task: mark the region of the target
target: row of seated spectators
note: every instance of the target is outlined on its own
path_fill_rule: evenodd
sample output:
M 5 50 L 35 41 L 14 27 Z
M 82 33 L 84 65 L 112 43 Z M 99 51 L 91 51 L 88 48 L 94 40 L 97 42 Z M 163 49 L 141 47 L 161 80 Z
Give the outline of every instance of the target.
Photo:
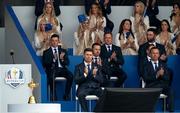
M 51 36 L 50 43 L 51 43 L 51 47 L 43 52 L 43 57 L 42 59 L 43 65 L 47 74 L 47 78 L 51 93 L 51 98 L 53 97 L 52 92 L 53 94 L 53 86 L 55 77 L 66 77 L 66 85 L 64 97 L 63 96 L 64 100 L 67 100 L 69 95 L 73 80 L 77 85 L 78 83 L 77 95 L 83 111 L 88 111 L 87 103 L 85 99 L 86 95 L 95 95 L 101 97 L 103 94 L 101 87 L 121 87 L 125 81 L 128 77 L 127 73 L 122 69 L 124 62 L 123 54 L 122 53 L 121 48 L 111 43 L 113 40 L 111 32 L 105 32 L 103 40 L 105 44 L 101 45 L 98 43 L 93 43 L 92 48 L 85 48 L 83 52 L 83 60 L 77 65 L 75 67 L 74 75 L 68 70 L 67 66 L 69 62 L 68 56 L 66 50 L 59 46 L 58 45 L 59 40 L 59 36 L 55 34 Z M 145 88 L 162 88 L 162 93 L 168 96 L 168 104 L 169 111 L 174 111 L 173 98 L 173 92 L 171 88 L 173 77 L 173 73 L 171 69 L 167 65 L 167 59 L 165 47 L 161 44 L 155 42 L 155 36 L 156 30 L 153 28 L 149 28 L 146 35 L 147 37 L 147 42 L 141 45 L 139 49 L 138 59 L 138 70 L 140 77 L 145 83 Z M 113 86 L 111 84 L 111 77 L 117 77 Z M 55 94 L 57 89 L 55 87 Z
M 57 17 L 60 13 L 60 9 L 56 11 L 55 1 L 47 1 L 42 8 L 42 13 L 38 16 L 35 37 L 35 46 L 37 51 L 37 55 L 42 56 L 43 65 L 47 74 L 47 78 L 51 93 L 51 98 L 55 98 L 52 94 L 54 77 L 62 76 L 67 79 L 65 93 L 63 99 L 67 100 L 69 95 L 73 80 L 79 85 L 77 95 L 83 110 L 88 112 L 85 96 L 89 94 L 94 94 L 101 97 L 102 91 L 100 86 L 109 86 L 109 81 L 111 76 L 115 76 L 118 78 L 115 83 L 115 87 L 121 87 L 128 76 L 121 68 L 124 63 L 123 55 L 139 55 L 138 66 L 139 74 L 146 84 L 146 87 L 158 87 L 162 88 L 164 93 L 168 96 L 168 106 L 170 111 L 173 111 L 173 95 L 171 91 L 170 85 L 172 81 L 173 73 L 166 65 L 168 55 L 176 55 L 180 46 L 180 20 L 180 4 L 175 4 L 169 21 L 164 19 L 160 22 L 156 16 L 158 13 L 158 8 L 155 0 L 150 1 L 145 4 L 141 1 L 137 1 L 134 6 L 134 11 L 130 19 L 123 19 L 119 27 L 119 31 L 115 38 L 115 44 L 112 44 L 113 37 L 112 32 L 114 25 L 112 21 L 107 17 L 111 12 L 111 7 L 110 0 L 85 0 L 85 8 L 88 16 L 82 15 L 78 15 L 79 23 L 78 31 L 74 33 L 75 47 L 76 55 L 83 55 L 84 57 L 83 61 L 75 67 L 74 78 L 72 73 L 66 68 L 69 62 L 66 50 L 62 48 L 63 46 L 61 39 L 62 26 Z
M 115 37 L 115 45 L 122 47 L 123 55 L 137 55 L 138 53 L 139 46 L 146 42 L 146 32 L 149 27 L 154 27 L 157 29 L 158 33 L 156 40 L 160 43 L 164 45 L 167 51 L 167 55 L 172 55 L 179 54 L 179 50 L 180 44 L 179 40 L 180 22 L 180 6 L 177 2 L 173 6 L 172 14 L 170 16 L 169 20 L 163 19 L 161 22 L 156 16 L 159 12 L 158 6 L 156 0 L 147 0 L 146 5 L 141 1 L 136 1 L 134 7 L 133 15 L 128 19 L 124 19 L 119 26 L 119 31 Z M 85 48 L 91 47 L 94 42 L 98 43 L 103 44 L 103 36 L 104 32 L 113 30 L 114 26 L 113 22 L 107 17 L 111 12 L 111 4 L 110 0 L 85 0 L 85 11 L 88 16 L 82 15 L 78 15 L 79 23 L 78 31 L 74 33 L 74 50 L 75 55 L 82 55 Z M 59 16 L 61 13 L 59 5 L 60 3 L 56 0 L 53 1 L 49 0 L 46 1 L 42 0 L 37 0 L 36 3 L 35 13 L 37 17 L 36 25 L 35 42 L 35 46 L 37 53 L 37 55 L 42 56 L 43 51 L 49 47 L 49 39 L 52 34 L 56 33 L 61 35 L 62 31 L 62 25 L 56 16 Z M 62 41 L 60 44 L 62 45 Z

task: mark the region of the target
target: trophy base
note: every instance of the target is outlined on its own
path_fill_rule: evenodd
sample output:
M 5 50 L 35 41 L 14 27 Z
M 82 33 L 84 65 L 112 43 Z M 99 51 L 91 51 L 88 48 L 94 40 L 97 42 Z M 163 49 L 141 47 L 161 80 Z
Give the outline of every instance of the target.
M 28 104 L 35 104 L 36 102 L 36 100 L 34 96 L 30 96 L 28 102 Z

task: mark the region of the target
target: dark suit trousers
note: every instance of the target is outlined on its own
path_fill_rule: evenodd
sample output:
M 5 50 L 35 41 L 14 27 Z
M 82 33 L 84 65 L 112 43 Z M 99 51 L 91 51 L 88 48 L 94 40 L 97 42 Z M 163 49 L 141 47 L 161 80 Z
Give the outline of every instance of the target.
M 103 96 L 102 95 L 102 91 L 103 92 L 101 88 L 79 88 L 77 94 L 79 101 L 83 111 L 86 112 L 88 112 L 88 104 L 86 99 L 85 101 L 85 97 L 88 95 L 95 95 L 99 97 Z
M 53 88 L 53 75 L 55 79 L 56 76 L 57 77 L 65 77 L 66 79 L 66 83 L 65 92 L 64 96 L 68 96 L 70 92 L 73 80 L 73 74 L 66 68 L 55 68 L 55 70 L 53 70 L 50 77 L 49 76 L 48 82 L 50 86 L 50 96 L 52 100 Z M 56 85 L 54 82 L 54 95 L 55 101 L 57 99 L 56 92 L 57 92 L 56 89 Z

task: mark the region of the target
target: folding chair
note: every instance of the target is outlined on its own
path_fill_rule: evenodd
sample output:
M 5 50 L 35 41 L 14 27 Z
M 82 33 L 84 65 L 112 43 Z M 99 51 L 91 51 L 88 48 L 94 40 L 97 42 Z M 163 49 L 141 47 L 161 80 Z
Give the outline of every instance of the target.
M 65 77 L 55 77 L 55 84 L 58 80 L 58 82 L 61 81 L 59 82 L 63 81 L 63 82 L 67 80 Z M 71 90 L 70 95 L 72 101 L 72 87 Z
M 88 105 L 89 103 L 89 109 L 91 113 L 92 105 L 92 101 L 94 100 L 98 100 L 100 98 L 95 95 L 88 95 L 84 98 L 88 101 L 89 101 Z M 76 95 L 76 111 L 78 111 L 78 97 Z M 81 107 L 79 105 L 79 110 L 81 113 Z M 78 85 L 76 85 L 76 92 L 78 88 Z
M 161 93 L 159 97 L 161 99 L 163 99 L 163 110 L 165 113 L 166 109 L 166 103 L 167 105 L 166 100 L 168 96 L 164 94 Z M 141 80 L 142 88 L 145 88 L 145 82 L 141 77 Z

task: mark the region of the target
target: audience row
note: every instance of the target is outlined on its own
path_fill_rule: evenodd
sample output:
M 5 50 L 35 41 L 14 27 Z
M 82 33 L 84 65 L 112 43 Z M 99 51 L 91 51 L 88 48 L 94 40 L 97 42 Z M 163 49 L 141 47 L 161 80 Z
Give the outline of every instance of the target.
M 57 96 L 52 94 L 55 93 L 56 95 L 56 88 L 54 93 L 53 87 L 55 77 L 65 77 L 67 81 L 66 83 L 66 87 L 64 96 L 64 100 L 68 100 L 71 87 L 73 80 L 78 86 L 77 93 L 78 99 L 82 107 L 83 111 L 88 111 L 87 102 L 85 98 L 88 95 L 95 95 L 99 97 L 103 94 L 102 87 L 121 87 L 128 76 L 123 70 L 122 67 L 124 63 L 124 60 L 121 48 L 113 44 L 112 45 L 113 40 L 111 32 L 105 32 L 103 39 L 104 43 L 103 45 L 97 43 L 93 43 L 92 48 L 85 48 L 83 52 L 83 61 L 75 67 L 74 75 L 68 70 L 67 66 L 69 63 L 69 61 L 66 50 L 59 46 L 58 47 L 59 40 L 59 36 L 55 34 L 51 36 L 50 43 L 51 43 L 51 47 L 43 52 L 43 56 L 42 61 L 44 67 L 47 74 L 47 78 L 50 88 L 50 92 L 51 101 L 53 97 Z M 159 43 L 155 42 L 155 29 L 151 28 L 147 30 L 146 38 L 147 36 L 147 42 L 143 44 L 139 47 L 138 56 L 139 60 L 138 61 L 138 70 L 140 78 L 146 83 L 145 86 L 147 88 L 162 88 L 162 93 L 168 96 L 168 104 L 169 111 L 174 111 L 173 98 L 173 92 L 171 88 L 171 84 L 173 79 L 173 73 L 171 69 L 166 66 L 167 59 L 165 47 Z M 114 84 L 111 84 L 111 77 L 117 77 Z
M 119 31 L 115 37 L 115 45 L 121 47 L 123 55 L 137 55 L 138 53 L 139 46 L 147 42 L 146 35 L 147 29 L 152 27 L 157 29 L 157 36 L 156 41 L 164 45 L 168 55 L 174 55 L 179 53 L 179 44 L 178 40 L 180 29 L 180 6 L 178 3 L 174 3 L 172 13 L 169 20 L 164 19 L 161 21 L 155 16 L 160 12 L 157 5 L 156 0 L 148 0 L 146 5 L 141 1 L 136 1 L 133 14 L 129 19 L 123 19 L 119 27 Z M 73 48 L 75 55 L 82 55 L 85 48 L 91 47 L 93 43 L 103 44 L 103 36 L 104 32 L 108 32 L 113 30 L 114 25 L 112 21 L 107 17 L 111 12 L 111 2 L 108 0 L 85 0 L 85 11 L 88 16 L 82 15 L 78 15 L 79 23 L 78 31 L 74 33 L 74 44 Z M 44 50 L 49 47 L 49 38 L 53 33 L 62 34 L 62 25 L 56 16 L 59 16 L 61 11 L 60 10 L 56 3 L 50 0 L 46 2 L 37 0 L 35 13 L 37 17 L 37 29 L 35 35 L 35 48 L 37 52 L 37 55 L 42 56 Z M 62 45 L 62 41 L 60 44 Z

